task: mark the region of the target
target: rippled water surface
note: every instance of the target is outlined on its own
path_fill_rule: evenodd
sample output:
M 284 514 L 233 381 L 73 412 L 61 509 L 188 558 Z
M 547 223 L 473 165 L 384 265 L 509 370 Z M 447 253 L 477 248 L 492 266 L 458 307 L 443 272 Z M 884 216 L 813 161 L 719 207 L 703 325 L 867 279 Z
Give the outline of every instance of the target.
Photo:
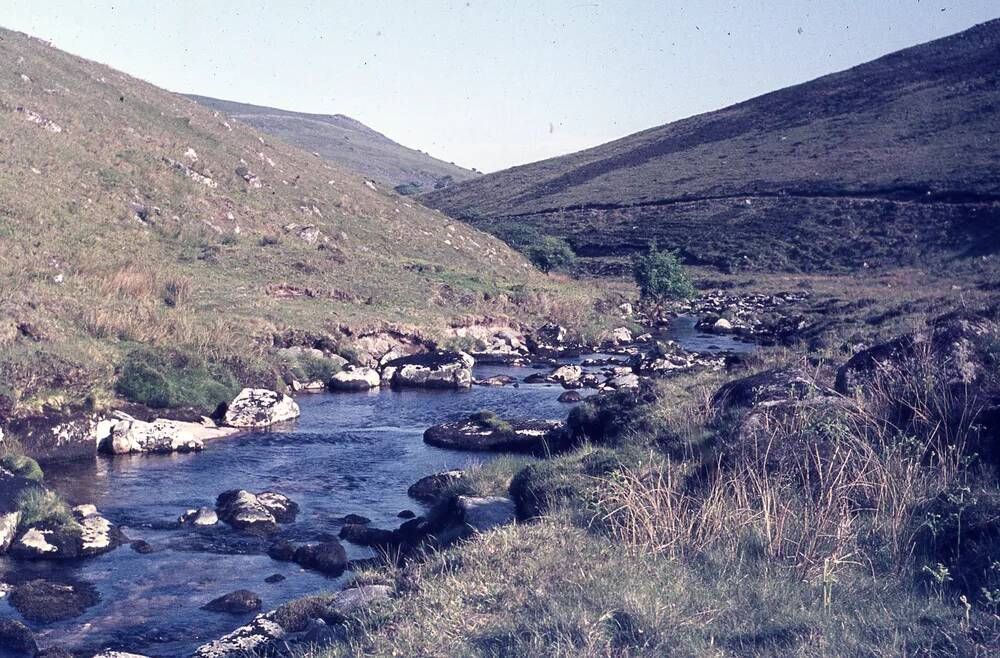
M 421 506 L 406 495 L 407 486 L 424 475 L 491 459 L 488 455 L 450 451 L 427 446 L 421 440 L 426 427 L 487 408 L 505 416 L 564 419 L 570 407 L 555 400 L 564 390 L 556 386 L 523 384 L 518 388 L 475 387 L 465 391 L 431 391 L 411 390 L 298 396 L 302 414 L 298 421 L 267 432 L 256 432 L 208 443 L 203 452 L 183 455 L 99 457 L 92 461 L 46 468 L 46 481 L 74 504 L 93 503 L 115 523 L 124 525 L 129 539 L 149 541 L 155 552 L 142 556 L 125 545 L 111 553 L 74 564 L 14 562 L 0 557 L 0 578 L 11 583 L 38 577 L 91 582 L 100 592 L 103 600 L 76 619 L 45 625 L 30 623 L 43 647 L 59 645 L 75 650 L 113 648 L 162 657 L 187 656 L 196 647 L 248 621 L 254 614 L 237 616 L 201 611 L 201 604 L 242 587 L 258 593 L 266 610 L 306 594 L 336 589 L 343 581 L 300 569 L 297 565 L 273 561 L 263 553 L 267 543 L 234 532 L 225 525 L 204 529 L 177 526 L 176 519 L 185 509 L 212 505 L 219 492 L 234 488 L 281 491 L 301 505 L 299 517 L 276 536 L 297 541 L 317 541 L 340 531 L 337 518 L 352 512 L 371 518 L 374 526 L 393 528 L 401 522 L 396 515 L 405 508 L 420 513 Z M 685 318 L 674 326 L 675 337 L 691 349 L 747 350 L 747 345 L 722 338 L 698 336 Z M 477 378 L 507 373 L 522 380 L 532 369 L 477 366 Z M 345 543 L 350 558 L 369 556 L 368 550 Z M 4 599 L 0 599 L 0 614 L 20 618 Z M 276 572 L 287 578 L 271 585 L 263 580 Z

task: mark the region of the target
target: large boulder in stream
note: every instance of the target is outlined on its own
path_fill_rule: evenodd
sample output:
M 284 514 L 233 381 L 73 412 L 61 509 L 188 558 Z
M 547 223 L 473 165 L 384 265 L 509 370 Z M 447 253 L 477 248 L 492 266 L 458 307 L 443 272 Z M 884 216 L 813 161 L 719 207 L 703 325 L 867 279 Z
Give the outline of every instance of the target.
M 438 501 L 447 490 L 459 482 L 464 476 L 464 470 L 449 470 L 422 477 L 408 488 L 407 493 L 410 497 L 426 504 L 432 504 Z
M 542 454 L 560 450 L 566 446 L 565 422 L 559 421 L 528 419 L 515 419 L 505 420 L 489 412 L 478 412 L 465 420 L 440 424 L 428 428 L 424 434 L 424 441 L 432 446 L 467 451 L 497 451 Z
M 99 513 L 93 505 L 81 505 L 73 508 L 70 519 L 48 518 L 21 529 L 9 549 L 12 556 L 22 559 L 40 559 L 54 560 L 73 559 L 96 556 L 114 549 L 121 545 L 125 540 L 124 534 L 107 519 Z
M 289 523 L 294 521 L 299 509 L 297 504 L 282 494 L 275 492 L 263 492 L 255 494 L 244 490 L 229 490 L 219 495 L 216 502 L 216 511 L 219 519 L 237 529 L 265 535 L 275 533 L 279 523 Z
M 335 374 L 331 379 L 327 387 L 334 391 L 365 391 L 379 387 L 381 383 L 381 377 L 378 371 L 372 368 L 364 367 L 352 367 L 354 368 L 345 369 Z
M 294 561 L 304 568 L 315 570 L 333 577 L 340 577 L 348 567 L 348 557 L 342 544 L 338 541 L 333 540 L 325 542 L 300 546 L 296 549 L 293 557 Z
M 434 351 L 389 360 L 384 366 L 384 370 L 392 369 L 391 383 L 396 386 L 405 387 L 448 388 L 469 388 L 472 384 L 472 369 L 475 363 L 474 358 L 463 352 Z
M 260 609 L 261 605 L 261 599 L 257 594 L 249 590 L 241 589 L 221 596 L 213 600 L 202 606 L 202 610 L 238 615 L 249 613 Z
M 296 402 L 286 395 L 266 389 L 244 388 L 229 405 L 225 414 L 225 423 L 231 427 L 246 428 L 259 428 L 271 426 L 277 423 L 297 418 L 300 414 L 300 409 Z
M 109 435 L 99 444 L 102 451 L 114 454 L 140 453 L 144 452 L 155 453 L 186 452 L 203 450 L 203 441 L 192 432 L 193 423 L 163 419 L 159 419 L 149 422 L 129 418 L 118 421 L 112 428 Z

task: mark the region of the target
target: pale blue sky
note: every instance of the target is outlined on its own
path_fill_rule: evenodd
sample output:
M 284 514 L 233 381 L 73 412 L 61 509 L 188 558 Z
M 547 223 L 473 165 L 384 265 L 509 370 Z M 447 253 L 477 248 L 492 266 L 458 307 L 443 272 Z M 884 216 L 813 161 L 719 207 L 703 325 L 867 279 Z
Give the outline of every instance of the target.
M 489 171 L 572 151 L 845 68 L 897 49 L 956 32 L 1000 15 L 999 0 L 842 0 L 804 1 L 536 0 L 407 0 L 299 2 L 152 0 L 0 0 L 0 25 L 54 41 L 56 47 L 105 63 L 168 89 L 311 112 L 348 114 L 405 144 L 468 167 Z

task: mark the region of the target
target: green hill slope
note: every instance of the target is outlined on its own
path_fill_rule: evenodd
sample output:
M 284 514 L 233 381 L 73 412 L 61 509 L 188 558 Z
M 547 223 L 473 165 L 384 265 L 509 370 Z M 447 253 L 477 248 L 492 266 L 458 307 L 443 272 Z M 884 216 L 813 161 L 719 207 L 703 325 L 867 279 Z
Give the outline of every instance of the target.
M 354 119 L 344 115 L 326 115 L 302 113 L 193 95 L 187 97 L 205 106 L 226 114 L 257 129 L 310 152 L 316 152 L 326 159 L 380 183 L 393 187 L 410 184 L 414 190 L 428 191 L 477 177 L 475 172 L 434 158 L 427 154 L 401 145 Z
M 680 248 L 688 260 L 730 268 L 815 270 L 923 263 L 928 256 L 994 253 L 1000 244 L 1000 19 L 940 40 L 904 50 L 863 65 L 722 109 L 641 132 L 585 151 L 503 171 L 423 196 L 425 203 L 503 234 L 521 225 L 568 238 L 578 252 L 606 265 L 656 239 L 663 245 Z
M 123 353 L 140 343 L 187 349 L 249 372 L 271 346 L 273 335 L 290 329 L 338 336 L 342 330 L 390 320 L 437 331 L 458 315 L 530 318 L 559 305 L 551 283 L 501 241 L 425 208 L 307 152 L 291 147 L 193 102 L 96 63 L 69 55 L 23 34 L 0 30 L 0 57 L 7 65 L 0 79 L 0 347 L 0 395 L 26 401 L 58 391 L 75 398 L 110 387 Z

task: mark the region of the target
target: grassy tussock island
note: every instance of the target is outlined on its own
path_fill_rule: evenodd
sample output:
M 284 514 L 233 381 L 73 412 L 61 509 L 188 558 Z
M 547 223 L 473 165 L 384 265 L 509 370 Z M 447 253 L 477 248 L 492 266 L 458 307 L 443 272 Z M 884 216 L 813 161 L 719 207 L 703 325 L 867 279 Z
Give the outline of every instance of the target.
M 399 566 L 368 569 L 355 575 L 360 584 L 392 584 L 397 596 L 347 620 L 349 642 L 312 654 L 318 657 L 357 656 L 988 656 L 1000 645 L 1000 491 L 989 441 L 971 421 L 984 398 L 1000 389 L 996 375 L 974 394 L 958 395 L 941 363 L 925 352 L 878 376 L 870 386 L 847 397 L 826 394 L 833 373 L 823 364 L 803 368 L 815 384 L 792 403 L 749 408 L 726 407 L 714 393 L 733 375 L 703 372 L 658 382 L 638 395 L 621 393 L 576 408 L 568 420 L 590 440 L 571 452 L 547 459 L 505 458 L 476 468 L 455 486 L 454 493 L 510 494 L 529 521 L 490 532 Z M 746 373 L 806 365 L 786 351 L 759 355 Z

